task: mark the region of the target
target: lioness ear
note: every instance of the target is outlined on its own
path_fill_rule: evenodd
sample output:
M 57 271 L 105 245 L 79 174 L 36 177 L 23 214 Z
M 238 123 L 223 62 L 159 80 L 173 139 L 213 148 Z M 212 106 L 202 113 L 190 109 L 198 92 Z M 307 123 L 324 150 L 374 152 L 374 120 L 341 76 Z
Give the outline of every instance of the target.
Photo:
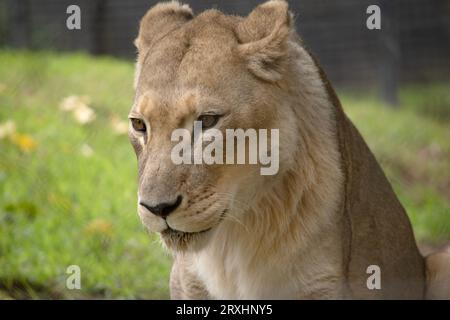
M 254 75 L 267 81 L 274 82 L 281 79 L 287 55 L 287 42 L 292 29 L 292 16 L 288 9 L 288 3 L 283 0 L 272 0 L 262 4 L 257 7 L 237 26 L 236 33 L 240 44 L 238 47 L 238 53 L 247 61 L 249 70 L 254 73 Z
M 177 1 L 173 1 L 169 2 L 165 2 L 157 4 L 149 10 L 141 20 L 138 36 L 134 43 L 140 52 L 141 52 L 147 48 L 153 43 L 164 37 L 167 33 L 183 24 L 193 18 L 193 13 L 190 7 L 186 4 L 182 5 Z

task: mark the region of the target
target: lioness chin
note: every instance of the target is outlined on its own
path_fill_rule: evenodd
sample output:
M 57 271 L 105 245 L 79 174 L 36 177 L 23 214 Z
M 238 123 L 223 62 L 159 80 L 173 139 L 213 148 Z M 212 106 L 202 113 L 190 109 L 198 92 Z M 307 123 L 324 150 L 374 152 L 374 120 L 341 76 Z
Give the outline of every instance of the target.
M 216 10 L 208 10 L 195 17 L 190 8 L 177 2 L 160 3 L 148 11 L 141 21 L 139 35 L 135 42 L 138 49 L 135 82 L 136 95 L 130 115 L 129 137 L 137 155 L 139 168 L 138 213 L 144 225 L 151 231 L 160 233 L 163 243 L 175 255 L 170 284 L 172 298 L 262 299 L 267 298 L 305 299 L 335 298 L 339 299 L 382 298 L 421 299 L 425 293 L 425 261 L 418 251 L 408 218 L 374 157 L 355 128 L 345 115 L 335 94 L 321 69 L 303 45 L 293 26 L 293 19 L 286 2 L 273 0 L 257 6 L 247 17 L 226 15 Z M 173 148 L 172 133 L 177 128 L 192 129 L 195 120 L 202 122 L 205 133 L 212 128 L 224 131 L 230 128 L 279 129 L 279 171 L 274 177 L 261 175 L 258 165 L 247 164 L 175 165 L 171 158 Z M 369 266 L 379 266 L 381 285 L 374 288 L 368 285 Z

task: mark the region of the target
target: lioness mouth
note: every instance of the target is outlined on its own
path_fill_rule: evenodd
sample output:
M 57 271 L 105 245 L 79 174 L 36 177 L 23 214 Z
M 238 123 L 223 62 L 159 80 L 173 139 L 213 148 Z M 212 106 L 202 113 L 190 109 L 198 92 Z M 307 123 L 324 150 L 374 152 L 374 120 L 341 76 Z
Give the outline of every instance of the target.
M 190 243 L 212 229 L 213 228 L 209 228 L 198 232 L 185 232 L 176 230 L 169 227 L 160 233 L 161 235 L 167 245 L 171 247 L 183 250 L 187 248 L 188 244 Z
M 185 241 L 190 239 L 193 237 L 206 233 L 214 228 L 214 226 L 201 231 L 193 232 L 187 232 L 181 231 L 174 229 L 167 225 L 167 229 L 161 232 L 161 235 L 165 237 L 169 237 L 173 239 L 178 239 L 183 240 Z M 227 207 L 226 209 L 225 208 L 221 213 L 219 219 L 218 224 L 224 219 L 226 214 L 228 211 Z
M 184 236 L 188 236 L 205 233 L 211 230 L 213 228 L 210 228 L 196 232 L 185 232 L 170 228 L 169 226 L 168 228 L 161 232 L 161 234 L 169 236 L 177 236 L 181 237 Z

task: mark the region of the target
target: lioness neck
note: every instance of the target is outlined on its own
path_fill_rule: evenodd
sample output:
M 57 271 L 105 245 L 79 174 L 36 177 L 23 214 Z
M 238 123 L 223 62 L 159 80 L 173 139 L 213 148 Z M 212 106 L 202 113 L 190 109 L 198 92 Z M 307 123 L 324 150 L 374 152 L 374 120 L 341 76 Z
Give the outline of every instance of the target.
M 239 216 L 239 223 L 230 220 L 224 221 L 215 232 L 212 242 L 203 250 L 192 255 L 192 267 L 212 297 L 222 299 L 230 298 L 245 299 L 274 298 L 343 298 L 342 260 L 340 236 L 340 215 L 343 175 L 341 171 L 334 115 L 334 110 L 312 58 L 294 39 L 291 43 L 291 53 L 295 66 L 288 75 L 283 86 L 290 100 L 286 112 L 295 113 L 300 146 L 292 146 L 296 160 L 281 170 L 275 183 L 255 203 L 245 214 Z

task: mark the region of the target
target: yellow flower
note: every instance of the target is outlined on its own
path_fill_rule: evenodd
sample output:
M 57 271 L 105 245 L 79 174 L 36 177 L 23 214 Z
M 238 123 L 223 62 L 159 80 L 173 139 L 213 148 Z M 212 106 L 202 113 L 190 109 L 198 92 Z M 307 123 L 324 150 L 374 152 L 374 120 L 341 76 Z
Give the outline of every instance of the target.
M 77 122 L 84 125 L 95 120 L 96 116 L 94 110 L 88 106 L 89 102 L 89 98 L 85 96 L 77 96 L 73 95 L 67 97 L 63 99 L 60 105 L 60 110 L 68 112 L 72 112 L 74 117 Z
M 36 142 L 31 136 L 26 134 L 14 133 L 11 137 L 11 139 L 12 143 L 18 146 L 21 150 L 25 152 L 29 152 L 35 150 L 37 146 Z
M 94 151 L 91 146 L 87 144 L 83 144 L 80 149 L 81 154 L 85 157 L 87 158 L 91 157 L 94 153 Z
M 0 139 L 6 138 L 7 137 L 11 137 L 16 131 L 16 126 L 14 122 L 15 121 L 9 120 L 1 124 L 0 125 Z
M 95 113 L 92 109 L 87 106 L 85 106 L 74 110 L 73 114 L 76 121 L 80 123 L 81 124 L 86 124 L 92 122 L 96 117 Z
M 108 221 L 103 219 L 94 219 L 86 225 L 85 230 L 85 232 L 89 235 L 93 236 L 97 235 L 101 236 L 110 237 L 112 236 L 113 230 L 112 224 Z
M 85 96 L 80 96 L 72 95 L 63 99 L 60 104 L 60 109 L 63 111 L 73 111 L 81 107 L 87 106 L 90 102 L 90 101 L 89 97 Z

